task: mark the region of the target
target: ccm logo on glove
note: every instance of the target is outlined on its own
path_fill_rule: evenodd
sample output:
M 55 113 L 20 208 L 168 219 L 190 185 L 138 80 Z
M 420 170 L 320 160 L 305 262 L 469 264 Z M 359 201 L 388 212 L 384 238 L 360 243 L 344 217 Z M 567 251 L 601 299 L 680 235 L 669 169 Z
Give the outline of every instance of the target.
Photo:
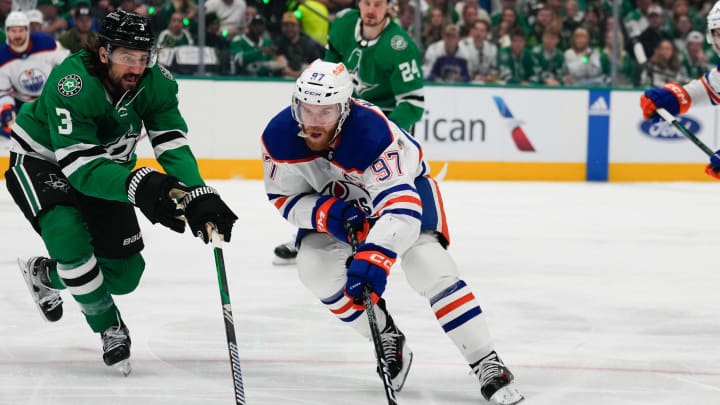
M 354 258 L 367 261 L 376 265 L 384 269 L 388 275 L 393 264 L 394 264 L 395 260 L 377 252 L 369 251 L 363 251 L 356 254 Z

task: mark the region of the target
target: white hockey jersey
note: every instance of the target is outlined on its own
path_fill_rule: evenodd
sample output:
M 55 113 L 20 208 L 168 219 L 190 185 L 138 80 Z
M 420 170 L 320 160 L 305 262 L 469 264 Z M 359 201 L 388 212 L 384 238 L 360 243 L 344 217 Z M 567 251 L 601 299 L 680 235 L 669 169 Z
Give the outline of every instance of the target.
M 322 153 L 312 152 L 298 134 L 300 129 L 288 107 L 273 118 L 262 135 L 263 159 L 266 191 L 270 201 L 289 222 L 305 230 L 312 229 L 312 214 L 316 201 L 323 195 L 331 195 L 351 203 L 365 212 L 373 224 L 365 242 L 381 246 L 401 255 L 418 237 L 421 230 L 433 230 L 439 233 L 445 245 L 449 240 L 441 198 L 435 182 L 429 175 L 429 167 L 423 157 L 421 144 L 386 117 L 378 107 L 360 100 L 353 100 L 349 115 L 338 138 L 332 148 Z
M 25 102 L 33 100 L 39 96 L 52 69 L 59 64 L 69 55 L 69 51 L 60 46 L 51 35 L 41 32 L 30 33 L 28 48 L 24 53 L 18 54 L 12 51 L 7 43 L 0 45 L 0 106 L 8 104 L 15 106 L 15 99 Z

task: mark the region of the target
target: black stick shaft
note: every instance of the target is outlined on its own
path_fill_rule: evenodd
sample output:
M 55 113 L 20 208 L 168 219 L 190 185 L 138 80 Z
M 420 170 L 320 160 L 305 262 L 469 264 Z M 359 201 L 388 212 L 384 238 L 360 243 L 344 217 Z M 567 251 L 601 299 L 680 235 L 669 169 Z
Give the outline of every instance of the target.
M 658 108 L 657 112 L 664 120 L 671 124 L 680 131 L 683 135 L 689 139 L 709 156 L 711 156 L 715 153 L 706 145 L 694 134 L 689 130 L 682 125 L 673 115 L 663 108 Z
M 225 329 L 231 367 L 235 396 L 235 401 L 236 405 L 244 405 L 246 404 L 240 364 L 239 354 L 237 345 L 232 311 L 223 255 L 222 246 L 222 242 L 217 233 L 213 231 L 212 238 L 217 273 L 221 299 Z
M 385 356 L 374 310 L 374 305 L 372 299 L 372 292 L 369 286 L 365 285 L 363 289 L 362 298 L 365 305 L 367 315 L 379 371 L 383 383 L 388 405 L 398 405 L 397 401 L 393 387 L 392 387 L 390 374 Z M 354 254 L 359 244 L 356 233 L 350 223 L 346 223 L 345 228 L 348 234 Z

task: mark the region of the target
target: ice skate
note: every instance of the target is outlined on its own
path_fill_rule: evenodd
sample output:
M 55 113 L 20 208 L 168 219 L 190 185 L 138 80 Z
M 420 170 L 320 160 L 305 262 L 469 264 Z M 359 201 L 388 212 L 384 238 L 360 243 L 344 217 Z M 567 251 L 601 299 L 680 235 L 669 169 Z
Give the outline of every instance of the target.
M 279 245 L 274 249 L 274 255 L 272 263 L 275 265 L 291 265 L 296 263 L 296 257 L 298 252 L 295 245 L 295 241 L 293 239 L 292 241 Z
M 49 270 L 54 261 L 44 257 L 37 256 L 26 260 L 18 258 L 18 262 L 22 275 L 25 280 L 32 297 L 44 319 L 50 322 L 58 321 L 63 316 L 62 300 L 59 290 L 52 288 L 49 276 Z
M 131 341 L 128 329 L 122 320 L 118 316 L 118 324 L 111 326 L 100 334 L 103 342 L 103 359 L 106 365 L 115 367 L 125 376 L 129 375 L 131 371 L 131 366 L 129 361 Z
M 381 341 L 383 350 L 390 374 L 392 387 L 397 392 L 401 391 L 411 367 L 413 356 L 413 352 L 406 344 L 406 340 L 405 336 L 396 326 L 393 320 L 386 310 L 384 300 L 381 299 L 377 305 L 385 312 L 387 321 L 385 327 L 380 333 Z
M 493 404 L 500 405 L 511 405 L 519 403 L 525 399 L 520 392 L 514 387 L 510 385 L 514 379 L 513 375 L 498 356 L 494 350 L 485 357 L 477 362 L 470 365 L 474 373 L 479 377 L 481 384 L 481 392 L 484 398 Z

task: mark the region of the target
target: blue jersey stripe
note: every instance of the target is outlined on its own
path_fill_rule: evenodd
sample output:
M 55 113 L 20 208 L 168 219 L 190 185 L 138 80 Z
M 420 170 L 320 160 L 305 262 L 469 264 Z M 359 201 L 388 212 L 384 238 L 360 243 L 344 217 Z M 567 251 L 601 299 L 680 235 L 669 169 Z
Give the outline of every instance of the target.
M 280 198 L 285 196 L 281 194 L 272 194 L 268 193 L 267 195 L 269 200 L 271 201 L 277 198 Z
M 443 328 L 446 333 L 451 331 L 456 328 L 462 325 L 469 320 L 481 314 L 482 312 L 479 306 L 477 306 L 472 308 L 460 316 L 456 318 L 452 321 L 447 323 L 448 324 L 443 325 Z
M 413 210 L 407 209 L 403 209 L 397 208 L 399 209 L 392 209 L 384 210 L 382 213 L 383 215 L 388 214 L 394 214 L 405 215 L 410 216 L 419 220 L 420 221 L 422 221 L 422 215 L 418 212 Z
M 430 303 L 431 306 L 438 302 L 440 300 L 444 298 L 466 286 L 466 283 L 462 280 L 460 280 L 454 284 L 438 294 L 431 298 Z
M 305 196 L 309 195 L 311 193 L 302 193 L 293 198 L 286 206 L 285 211 L 284 209 L 283 215 L 285 219 L 289 219 L 288 218 L 290 211 L 299 200 Z
M 390 194 L 395 192 L 408 190 L 417 193 L 415 188 L 407 184 L 399 184 L 401 185 L 394 186 L 379 193 L 377 197 L 373 201 L 373 206 L 377 206 L 380 202 Z

